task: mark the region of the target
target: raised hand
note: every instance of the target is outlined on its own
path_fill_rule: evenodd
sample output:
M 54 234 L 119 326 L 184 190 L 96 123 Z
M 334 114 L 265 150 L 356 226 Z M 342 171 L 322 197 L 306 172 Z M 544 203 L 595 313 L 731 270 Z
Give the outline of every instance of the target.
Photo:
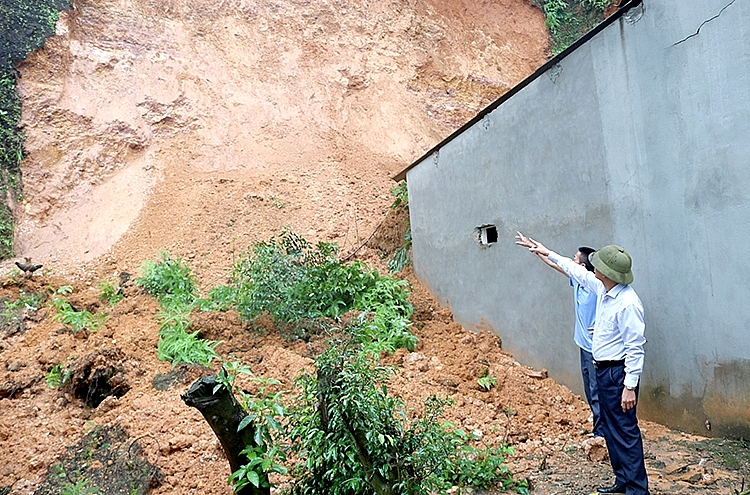
M 545 257 L 549 255 L 551 251 L 539 242 L 529 238 L 528 241 L 533 245 L 528 248 L 533 253 Z
M 517 233 L 515 237 L 516 241 L 515 243 L 520 246 L 527 248 L 531 248 L 535 246 L 535 245 L 531 239 L 523 235 L 521 232 L 517 231 Z

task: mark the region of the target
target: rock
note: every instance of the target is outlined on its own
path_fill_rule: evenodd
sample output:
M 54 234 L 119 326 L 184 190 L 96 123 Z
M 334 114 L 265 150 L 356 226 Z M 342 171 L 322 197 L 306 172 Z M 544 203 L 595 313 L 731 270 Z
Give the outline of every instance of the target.
M 178 434 L 170 438 L 166 453 L 169 453 L 177 451 L 183 450 L 193 445 L 198 439 L 193 435 L 183 434 Z
M 585 454 L 588 459 L 594 462 L 600 462 L 608 459 L 608 452 L 605 440 L 603 437 L 593 437 L 585 440 L 581 443 L 581 447 L 584 451 Z
M 103 414 L 117 407 L 120 403 L 119 399 L 114 396 L 107 396 L 96 408 L 96 414 L 98 415 Z
M 408 354 L 403 358 L 403 362 L 405 365 L 408 364 L 424 360 L 426 359 L 426 357 L 423 353 L 413 352 Z

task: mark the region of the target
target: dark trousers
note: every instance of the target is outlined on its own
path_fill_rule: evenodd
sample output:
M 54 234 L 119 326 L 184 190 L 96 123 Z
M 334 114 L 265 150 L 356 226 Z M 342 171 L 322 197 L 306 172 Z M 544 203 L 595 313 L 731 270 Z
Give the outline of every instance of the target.
M 580 355 L 581 371 L 586 399 L 591 409 L 593 416 L 593 435 L 599 437 L 604 437 L 604 432 L 600 411 L 596 375 L 596 370 L 593 364 L 593 355 L 581 348 Z
M 604 431 L 604 435 L 608 449 L 612 467 L 616 478 L 616 484 L 625 487 L 627 495 L 649 495 L 647 475 L 644 462 L 642 437 L 638 424 L 635 407 L 626 412 L 622 412 L 621 401 L 625 376 L 624 365 L 596 369 L 598 396 Z M 636 398 L 639 391 L 636 387 Z

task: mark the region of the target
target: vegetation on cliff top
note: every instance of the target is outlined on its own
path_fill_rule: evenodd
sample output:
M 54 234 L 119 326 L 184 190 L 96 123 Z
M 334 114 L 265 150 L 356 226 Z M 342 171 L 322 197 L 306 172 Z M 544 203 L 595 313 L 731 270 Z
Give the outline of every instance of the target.
M 25 59 L 30 52 L 42 46 L 47 38 L 53 34 L 60 10 L 72 8 L 70 0 L 0 0 L 0 259 L 6 259 L 13 256 L 13 215 L 9 205 L 12 196 L 21 197 L 21 177 L 20 164 L 24 156 L 23 144 L 24 136 L 19 126 L 21 115 L 21 103 L 16 86 L 17 71 L 16 64 Z

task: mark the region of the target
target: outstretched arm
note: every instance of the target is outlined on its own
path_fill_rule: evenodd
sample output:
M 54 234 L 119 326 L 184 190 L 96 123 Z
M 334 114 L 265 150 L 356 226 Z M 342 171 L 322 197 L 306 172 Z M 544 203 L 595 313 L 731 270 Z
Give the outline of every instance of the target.
M 530 238 L 525 237 L 519 232 L 517 236 L 517 244 L 528 248 L 530 252 L 544 257 L 561 269 L 566 275 L 574 279 L 581 285 L 593 292 L 598 294 L 600 290 L 603 290 L 603 285 L 594 275 L 582 266 L 577 264 L 572 260 L 562 256 L 548 249 L 541 243 Z
M 537 243 L 533 240 L 525 236 L 521 232 L 517 232 L 516 237 L 515 235 L 517 245 L 531 249 L 532 247 L 536 247 Z M 546 256 L 539 253 L 535 253 L 539 258 L 543 262 L 550 267 L 554 269 L 561 274 L 568 278 L 569 276 Z

